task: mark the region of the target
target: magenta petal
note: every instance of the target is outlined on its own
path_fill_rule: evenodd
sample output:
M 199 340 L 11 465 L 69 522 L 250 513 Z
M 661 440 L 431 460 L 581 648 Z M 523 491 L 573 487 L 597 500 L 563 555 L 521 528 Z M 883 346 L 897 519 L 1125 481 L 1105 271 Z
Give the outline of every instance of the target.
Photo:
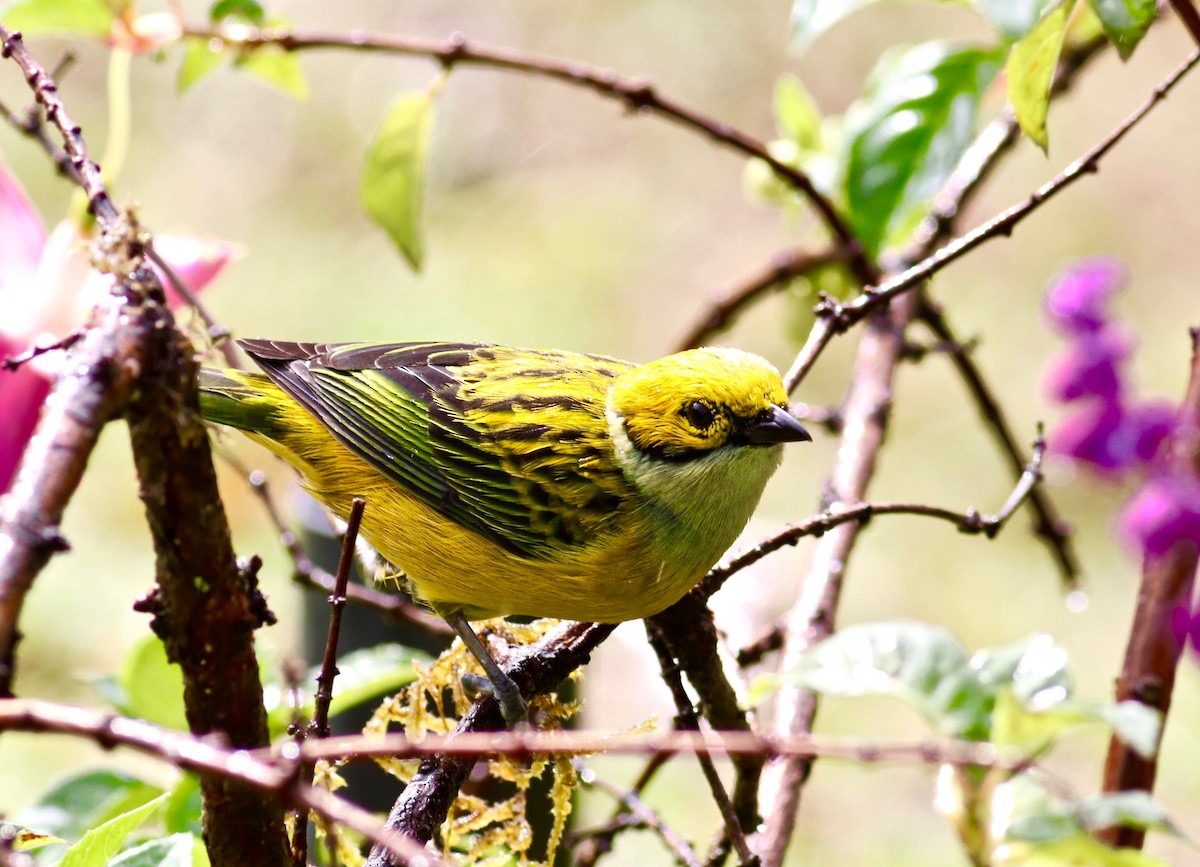
M 0 493 L 6 492 L 11 484 L 24 449 L 36 426 L 41 408 L 49 391 L 50 385 L 49 379 L 31 365 L 27 364 L 15 371 L 0 370 L 0 405 L 3 409 L 3 416 L 0 420 Z M 6 357 L 23 350 L 0 335 L 0 357 Z
M 1158 556 L 1165 554 L 1177 543 L 1187 541 L 1200 547 L 1200 481 L 1192 476 L 1161 476 L 1147 481 L 1134 495 L 1124 508 L 1121 517 L 1121 525 L 1127 536 L 1147 555 Z
M 4 164 L 0 161 L 0 308 L 5 293 L 32 291 L 32 279 L 36 271 L 46 240 L 46 231 L 41 218 L 17 180 L 13 177 Z
M 1155 458 L 1175 426 L 1178 412 L 1174 406 L 1164 401 L 1157 401 L 1143 404 L 1131 408 L 1126 418 L 1134 439 L 1134 451 L 1137 459 L 1144 462 L 1150 462 Z
M 1114 257 L 1098 256 L 1080 262 L 1063 271 L 1048 290 L 1045 305 L 1048 314 L 1062 332 L 1077 334 L 1100 330 L 1108 320 L 1108 301 L 1124 281 L 1124 268 Z
M 1132 340 L 1112 326 L 1101 330 L 1074 336 L 1064 352 L 1057 356 L 1048 369 L 1046 383 L 1050 397 L 1065 402 L 1085 397 L 1094 397 L 1115 401 L 1122 392 L 1120 365 L 1129 354 L 1132 344 Z
M 1100 401 L 1081 404 L 1071 411 L 1052 432 L 1049 438 L 1050 451 L 1090 464 L 1102 472 L 1113 473 L 1126 469 L 1132 462 L 1134 455 L 1133 443 L 1129 442 L 1124 427 L 1124 411 L 1118 404 Z
M 208 286 L 231 260 L 236 250 L 235 246 L 227 242 L 182 236 L 158 235 L 154 242 L 155 249 L 193 293 L 198 294 Z M 167 292 L 169 302 L 173 308 L 183 303 L 169 279 L 160 274 Z

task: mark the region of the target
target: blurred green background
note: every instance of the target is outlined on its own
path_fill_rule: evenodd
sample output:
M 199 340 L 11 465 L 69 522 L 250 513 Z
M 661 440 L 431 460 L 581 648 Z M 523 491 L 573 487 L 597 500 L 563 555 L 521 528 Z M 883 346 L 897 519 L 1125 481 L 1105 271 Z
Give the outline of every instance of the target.
M 523 75 L 457 67 L 437 102 L 426 200 L 427 268 L 414 276 L 357 205 L 358 174 L 367 140 L 395 94 L 428 85 L 439 73 L 431 62 L 325 51 L 303 55 L 312 98 L 298 103 L 244 75 L 220 71 L 180 98 L 174 89 L 178 50 L 134 60 L 134 141 L 114 193 L 154 231 L 186 231 L 236 241 L 242 256 L 205 295 L 205 303 L 237 336 L 297 339 L 466 339 L 593 351 L 644 361 L 672 350 L 714 291 L 762 267 L 774 253 L 810 233 L 812 222 L 750 201 L 743 189 L 744 160 L 658 118 L 635 116 L 587 92 Z M 1098 174 L 1033 215 L 1011 239 L 995 241 L 936 277 L 933 289 L 961 334 L 983 339 L 976 355 L 1024 440 L 1058 413 L 1042 397 L 1041 370 L 1057 346 L 1039 314 L 1040 293 L 1058 268 L 1086 254 L 1109 251 L 1128 263 L 1132 283 L 1117 305 L 1140 340 L 1135 369 L 1144 392 L 1174 398 L 1182 393 L 1189 356 L 1188 325 L 1200 323 L 1195 291 L 1200 78 L 1191 78 L 1110 156 Z M 771 88 L 784 70 L 798 75 L 829 115 L 845 110 L 886 48 L 935 38 L 986 39 L 990 31 L 970 10 L 942 5 L 884 5 L 853 16 L 799 56 L 789 51 L 788 2 L 705 4 L 663 0 L 586 3 L 510 0 L 321 3 L 274 4 L 295 26 L 443 37 L 461 30 L 468 38 L 610 68 L 762 138 L 772 137 Z M 947 625 L 972 649 L 1048 631 L 1070 651 L 1082 698 L 1107 699 L 1122 656 L 1139 564 L 1115 537 L 1113 516 L 1126 491 L 1053 464 L 1048 473 L 1056 501 L 1076 526 L 1090 604 L 1083 613 L 1068 613 L 1051 561 L 1020 516 L 990 544 L 930 521 L 898 517 L 873 521 L 854 554 L 840 615 L 842 623 L 906 617 Z M 58 557 L 39 579 L 25 609 L 17 688 L 25 696 L 98 704 L 88 679 L 111 674 L 148 624 L 130 605 L 153 586 L 152 561 L 124 432 L 115 424 L 107 433 L 64 523 L 73 553 Z M 820 763 L 805 795 L 791 860 L 797 864 L 959 864 L 963 860 L 950 828 L 930 807 L 934 769 Z M 995 511 L 1012 485 L 955 376 L 937 356 L 899 372 L 894 417 L 872 497 Z M 1128 64 L 1106 55 L 1051 112 L 1049 157 L 1024 142 L 964 217 L 964 229 L 1025 197 L 1130 112 L 1190 49 L 1181 27 L 1160 21 Z M 628 624 L 597 653 L 585 676 L 589 723 L 624 728 L 672 711 L 638 624 Z M 165 767 L 128 755 L 109 756 L 74 740 L 9 734 L 0 739 L 0 812 L 11 814 L 64 774 L 90 764 L 119 764 L 167 779 Z M 298 595 L 272 529 L 236 472 L 224 470 L 224 492 L 240 553 L 264 556 L 263 585 L 281 622 L 259 636 L 278 662 L 298 655 Z M 1184 665 L 1166 742 L 1158 795 L 1185 828 L 1200 836 L 1199 680 L 1194 657 Z M 786 609 L 797 593 L 810 545 L 806 544 L 761 563 L 718 595 L 721 624 L 737 644 Z M 748 534 L 751 538 L 813 513 L 836 449 L 832 437 L 819 433 L 813 446 L 792 449 Z M 754 350 L 786 368 L 807 326 L 806 303 L 780 294 L 747 315 L 720 342 Z M 692 761 L 677 758 L 646 795 L 684 834 L 706 842 L 719 820 Z M 59 88 L 97 154 L 106 140 L 105 49 L 75 40 L 79 59 Z M 872 739 L 923 736 L 922 724 L 888 704 L 827 701 L 818 730 Z M 33 145 L 3 127 L 0 151 L 52 224 L 64 214 L 72 192 Z M 1097 787 L 1106 735 L 1098 730 L 1071 737 L 1052 762 L 1081 794 Z M 857 332 L 833 345 L 796 399 L 818 405 L 837 402 L 845 390 Z M 646 835 L 626 834 L 613 864 L 668 863 L 667 855 Z M 0 100 L 14 108 L 29 100 L 15 65 L 0 66 Z M 222 444 L 271 474 L 285 491 L 289 475 L 262 454 L 230 438 Z M 1152 835 L 1149 850 L 1184 863 L 1196 853 L 1161 835 Z M 605 758 L 594 765 L 620 782 L 636 775 L 638 762 Z M 68 43 L 31 37 L 35 55 L 52 65 Z M 612 805 L 598 794 L 585 800 L 584 815 L 606 817 Z M 201 21 L 205 4 L 185 3 L 191 17 Z

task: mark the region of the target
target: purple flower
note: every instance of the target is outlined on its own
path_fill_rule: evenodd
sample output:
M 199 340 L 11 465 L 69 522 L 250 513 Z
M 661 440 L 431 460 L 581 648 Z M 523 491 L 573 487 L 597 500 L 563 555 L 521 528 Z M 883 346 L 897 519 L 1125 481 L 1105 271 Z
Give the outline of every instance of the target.
M 1089 464 L 1103 473 L 1116 473 L 1129 468 L 1137 463 L 1150 461 L 1157 453 L 1173 424 L 1174 410 L 1158 403 L 1141 405 L 1130 408 L 1113 401 L 1095 400 L 1079 404 L 1066 416 L 1051 434 L 1049 446 L 1052 451 Z
M 1137 491 L 1123 509 L 1120 521 L 1123 530 L 1137 546 L 1151 556 L 1162 556 L 1177 543 L 1188 542 L 1200 548 L 1200 479 L 1190 475 L 1159 475 L 1151 478 Z
M 1108 321 L 1107 305 L 1111 297 L 1124 283 L 1124 269 L 1115 258 L 1104 256 L 1097 256 L 1078 263 L 1063 271 L 1047 293 L 1046 310 L 1054 324 L 1064 334 L 1084 334 L 1100 330 Z
M 0 161 L 0 359 L 20 354 L 42 340 L 63 337 L 79 326 L 97 300 L 111 290 L 114 278 L 91 269 L 88 252 L 89 241 L 74 223 L 63 221 L 48 236 L 43 222 L 19 183 Z M 61 355 L 43 355 L 13 371 L 0 370 L 0 493 L 8 491 L 25 445 L 32 433 Z M 232 257 L 233 247 L 225 242 L 158 236 L 155 247 L 194 291 L 200 292 Z M 168 288 L 170 301 L 178 302 Z
M 1096 397 L 1115 402 L 1121 392 L 1120 365 L 1128 355 L 1134 342 L 1117 327 L 1110 325 L 1098 330 L 1080 334 L 1074 337 L 1064 351 L 1053 362 L 1047 373 L 1047 388 L 1051 397 L 1063 403 L 1085 397 Z

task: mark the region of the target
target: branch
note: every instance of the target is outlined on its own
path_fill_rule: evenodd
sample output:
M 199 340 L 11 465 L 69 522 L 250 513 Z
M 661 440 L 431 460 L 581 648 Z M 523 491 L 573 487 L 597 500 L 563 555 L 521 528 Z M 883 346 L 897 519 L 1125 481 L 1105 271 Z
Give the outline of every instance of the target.
M 322 665 L 317 680 L 313 717 L 307 728 L 297 732 L 297 741 L 301 742 L 308 737 L 322 738 L 330 736 L 329 711 L 333 695 L 333 686 L 337 673 L 337 649 L 344 610 L 347 602 L 346 593 L 350 572 L 353 567 L 355 546 L 366 502 L 363 498 L 355 497 L 352 502 L 337 568 L 334 591 L 329 598 L 331 613 Z M 295 864 L 302 867 L 307 863 L 308 813 L 302 810 L 296 817 L 292 838 L 291 850 Z M 315 775 L 315 763 L 304 763 L 300 780 L 301 785 L 311 786 Z
M 453 801 L 474 764 L 474 758 L 446 749 L 426 759 L 407 785 L 390 812 L 387 822 L 388 829 L 421 843 L 428 842 L 446 817 Z M 610 624 L 589 624 L 564 621 L 561 625 L 536 644 L 519 650 L 519 659 L 503 667 L 526 697 L 551 690 L 577 668 L 587 662 L 592 650 L 616 628 Z M 502 730 L 504 723 L 495 699 L 490 697 L 474 704 L 455 729 L 455 734 L 446 746 L 471 733 Z M 391 854 L 376 846 L 367 862 L 367 867 L 396 867 L 397 863 Z M 333 738 L 305 744 L 304 749 L 339 740 Z
M 860 343 L 843 412 L 844 424 L 832 477 L 828 484 L 828 503 L 830 509 L 863 501 L 883 442 L 891 407 L 892 381 L 904 350 L 906 329 L 915 309 L 916 296 L 906 296 L 872 317 Z M 790 670 L 802 654 L 832 632 L 846 568 L 862 524 L 849 522 L 832 529 L 818 541 L 799 598 L 784 618 L 785 634 L 778 670 Z M 793 831 L 800 800 L 800 790 L 810 771 L 811 760 L 792 759 L 774 763 L 765 770 L 762 789 L 762 810 L 768 821 L 752 842 L 766 867 L 779 867 Z M 771 731 L 778 736 L 792 736 L 810 733 L 817 706 L 815 694 L 787 685 L 776 696 Z M 830 319 L 818 319 L 817 328 Z
M 55 537 L 31 539 L 28 533 L 51 531 L 76 484 L 102 424 L 121 410 L 128 423 L 141 496 L 155 547 L 157 589 L 143 605 L 157 614 L 153 625 L 165 645 L 168 659 L 180 664 L 184 675 L 184 700 L 189 726 L 197 733 L 220 735 L 236 748 L 266 744 L 267 726 L 253 644 L 253 629 L 272 618 L 256 588 L 253 567 L 244 574 L 237 566 L 216 484 L 207 435 L 200 421 L 195 383 L 196 367 L 191 347 L 174 326 L 159 279 L 143 264 L 147 236 L 132 218 L 118 214 L 105 188 L 98 167 L 89 157 L 80 131 L 59 99 L 55 82 L 25 49 L 21 37 L 0 25 L 1 56 L 16 61 L 48 121 L 61 134 L 74 176 L 84 190 L 103 233 L 92 251 L 97 267 L 118 277 L 113 293 L 103 304 L 110 330 L 92 329 L 80 344 L 101 351 L 93 375 L 73 361 L 50 398 L 79 401 L 46 414 L 35 437 L 49 445 L 60 431 L 72 434 L 50 466 L 64 474 L 48 481 L 53 495 L 48 512 L 37 513 L 37 498 L 16 499 L 17 521 L 4 524 L 23 535 L 12 559 L 0 551 L 13 582 L 0 581 L 7 599 L 12 588 L 22 597 Z M 282 810 L 244 786 L 211 777 L 202 782 L 205 839 L 213 865 L 288 864 Z M 3 652 L 10 671 L 16 618 L 5 621 Z M 100 380 L 91 392 L 71 387 L 96 374 L 111 377 L 113 384 Z M 20 475 L 38 473 L 30 468 L 27 454 Z
M 695 323 L 679 342 L 675 351 L 680 351 L 701 346 L 718 331 L 728 328 L 743 311 L 767 293 L 784 287 L 792 279 L 832 263 L 845 261 L 844 250 L 835 248 L 817 254 L 799 249 L 778 252 L 766 266 L 738 283 L 715 292 L 706 309 L 702 310 Z
M 716 769 L 709 751 L 702 748 L 694 752 L 714 801 L 723 819 L 726 838 L 733 843 L 742 865 L 757 864 L 757 860 L 749 849 L 742 823 Z M 700 723 L 682 682 L 680 671 L 660 632 L 656 631 L 651 623 L 647 622 L 648 638 L 659 660 L 661 672 L 676 707 L 675 729 L 686 731 L 700 731 Z
M 836 527 L 850 523 L 864 524 L 876 515 L 913 515 L 933 518 L 952 523 L 961 533 L 981 534 L 990 539 L 996 536 L 1022 503 L 1031 498 L 1041 477 L 1041 467 L 1046 446 L 1039 429 L 1030 462 L 1024 467 L 1018 482 L 999 511 L 992 515 L 985 515 L 973 508 L 963 512 L 921 504 L 895 503 L 860 503 L 829 509 L 802 522 L 791 524 L 730 559 L 715 566 L 691 592 L 704 599 L 709 598 L 733 575 L 779 549 L 796 544 L 800 539 L 811 536 L 821 537 Z
M 293 30 L 279 27 L 265 28 L 212 29 L 184 26 L 183 32 L 186 37 L 218 41 L 234 47 L 250 50 L 270 44 L 288 51 L 338 49 L 425 57 L 437 61 L 446 71 L 461 63 L 539 76 L 581 87 L 623 104 L 631 114 L 649 113 L 661 116 L 740 154 L 763 161 L 785 182 L 807 197 L 848 258 L 850 267 L 863 284 L 876 282 L 879 269 L 866 257 L 854 233 L 838 213 L 832 202 L 818 191 L 806 173 L 771 156 L 765 143 L 723 121 L 719 121 L 660 93 L 647 81 L 621 77 L 609 70 L 597 69 L 581 63 L 474 42 L 457 32 L 445 41 L 356 31 L 339 33 Z
M 606 792 L 620 803 L 628 813 L 630 820 L 623 822 L 618 817 L 610 826 L 599 830 L 600 834 L 611 834 L 610 827 L 618 822 L 624 827 L 644 827 L 655 833 L 669 850 L 677 863 L 683 867 L 701 867 L 700 859 L 687 841 L 673 829 L 663 821 L 661 817 L 632 791 L 622 791 L 615 786 L 601 779 L 592 779 L 586 784 Z
M 1116 685 L 1116 700 L 1136 700 L 1163 713 L 1164 723 L 1170 709 L 1177 668 L 1183 648 L 1173 629 L 1172 618 L 1178 610 L 1189 610 L 1196 581 L 1198 554 L 1196 544 L 1178 541 L 1165 555 L 1145 555 L 1142 578 L 1122 670 Z M 1175 429 L 1168 444 L 1169 473 L 1180 476 L 1200 476 L 1200 329 L 1193 329 L 1190 378 Z M 1104 774 L 1104 792 L 1135 790 L 1152 791 L 1157 773 L 1157 756 L 1145 759 L 1116 737 L 1111 738 Z M 1116 826 L 1100 831 L 1099 838 L 1115 846 L 1140 848 L 1144 840 L 1144 830 Z
M 0 731 L 51 732 L 85 738 L 106 749 L 122 746 L 162 759 L 178 769 L 195 773 L 203 779 L 227 781 L 271 796 L 268 800 L 313 810 L 327 819 L 353 829 L 391 852 L 403 863 L 421 863 L 437 867 L 451 867 L 447 863 L 415 843 L 387 830 L 368 812 L 323 790 L 298 785 L 294 774 L 294 749 L 285 751 L 285 756 L 266 759 L 186 734 L 163 729 L 141 720 L 41 701 L 10 699 L 0 701 Z
M 1199 49 L 1171 72 L 1142 105 L 1093 147 L 1054 178 L 1036 190 L 1023 201 L 1007 209 L 965 235 L 961 236 L 910 268 L 876 286 L 868 286 L 858 298 L 844 305 L 825 297 L 816 307 L 818 320 L 785 378 L 785 385 L 790 393 L 803 380 L 824 348 L 836 334 L 843 332 L 896 298 L 915 289 L 940 270 L 986 242 L 1000 236 L 1009 236 L 1018 224 L 1044 204 L 1085 176 L 1096 173 L 1104 157 L 1163 100 L 1200 59 Z
M 1178 15 L 1195 42 L 1200 45 L 1200 16 L 1192 0 L 1169 0 L 1170 4 Z

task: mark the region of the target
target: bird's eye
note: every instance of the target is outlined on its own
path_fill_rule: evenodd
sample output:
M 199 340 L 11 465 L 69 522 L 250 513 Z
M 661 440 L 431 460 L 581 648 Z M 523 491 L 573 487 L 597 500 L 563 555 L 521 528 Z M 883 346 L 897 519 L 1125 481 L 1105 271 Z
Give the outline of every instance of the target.
M 705 401 L 695 400 L 684 407 L 684 415 L 688 422 L 695 428 L 699 430 L 707 430 L 716 420 L 712 409 Z

